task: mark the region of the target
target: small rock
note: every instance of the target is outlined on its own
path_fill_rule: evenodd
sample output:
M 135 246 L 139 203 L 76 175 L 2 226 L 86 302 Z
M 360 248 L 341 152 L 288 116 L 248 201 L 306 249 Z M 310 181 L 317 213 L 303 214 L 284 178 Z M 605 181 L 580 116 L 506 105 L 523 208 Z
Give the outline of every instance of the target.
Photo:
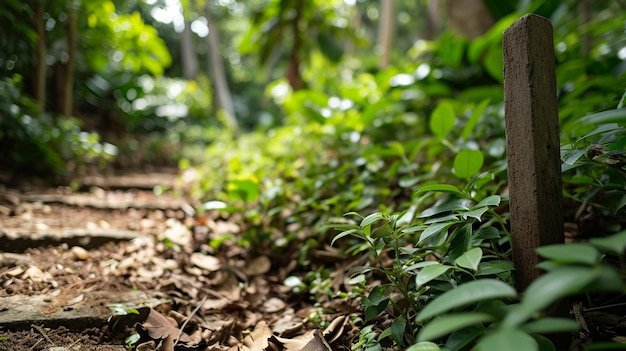
M 83 248 L 79 246 L 73 246 L 71 249 L 72 254 L 74 255 L 76 259 L 83 261 L 87 259 L 88 257 L 88 251 Z

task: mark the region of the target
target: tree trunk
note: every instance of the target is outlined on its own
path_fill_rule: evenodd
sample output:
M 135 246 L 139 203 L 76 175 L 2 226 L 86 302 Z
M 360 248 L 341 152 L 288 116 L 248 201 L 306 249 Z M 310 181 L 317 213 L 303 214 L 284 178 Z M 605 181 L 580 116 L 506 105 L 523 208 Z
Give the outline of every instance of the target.
M 453 30 L 471 40 L 480 36 L 492 27 L 494 23 L 494 19 L 482 0 L 446 0 L 446 11 L 448 22 Z
M 378 42 L 380 53 L 379 68 L 383 69 L 389 66 L 393 40 L 394 24 L 394 0 L 381 0 L 381 11 L 378 35 Z
M 296 0 L 297 2 L 295 6 L 295 15 L 292 28 L 294 40 L 289 59 L 286 75 L 286 77 L 294 91 L 302 89 L 305 86 L 300 72 L 300 62 L 301 64 L 299 53 L 302 40 L 299 25 L 300 20 L 302 16 L 303 6 L 304 5 L 303 0 Z
M 188 80 L 194 80 L 197 78 L 198 70 L 198 60 L 193 45 L 193 41 L 192 32 L 190 28 L 190 22 L 185 19 L 185 27 L 181 35 L 181 39 L 180 43 L 181 47 L 181 58 L 184 78 Z M 208 34 L 212 36 L 212 33 Z
M 45 38 L 45 32 L 43 18 L 43 10 L 42 6 L 38 5 L 35 12 L 34 25 L 37 36 L 36 49 L 35 69 L 34 86 L 34 96 L 40 113 L 45 112 L 46 88 L 46 58 L 47 52 Z
M 207 7 L 204 11 L 209 29 L 209 34 L 207 37 L 209 48 L 209 59 L 208 61 L 209 69 L 213 76 L 214 86 L 218 108 L 225 114 L 226 123 L 235 133 L 238 129 L 238 124 L 235 113 L 231 94 L 229 89 L 224 66 L 220 52 L 220 42 L 217 30 Z
M 74 4 L 71 4 L 68 10 L 68 22 L 66 27 L 67 39 L 67 53 L 68 55 L 67 60 L 63 65 L 63 89 L 61 107 L 61 114 L 65 116 L 71 116 L 73 113 L 73 91 L 74 69 L 76 46 L 77 9 L 73 8 Z

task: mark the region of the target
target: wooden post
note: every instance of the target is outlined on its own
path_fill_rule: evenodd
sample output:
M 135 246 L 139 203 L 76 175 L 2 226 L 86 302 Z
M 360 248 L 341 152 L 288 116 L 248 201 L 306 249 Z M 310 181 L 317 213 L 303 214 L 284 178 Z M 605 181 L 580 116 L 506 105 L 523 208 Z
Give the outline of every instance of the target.
M 562 187 L 559 150 L 560 150 L 553 36 L 553 30 L 549 20 L 535 14 L 528 14 L 519 19 L 504 32 L 503 41 L 504 75 L 504 91 L 510 207 L 513 259 L 516 270 L 517 288 L 522 292 L 540 273 L 534 266 L 540 261 L 535 249 L 539 246 L 564 242 L 562 204 Z

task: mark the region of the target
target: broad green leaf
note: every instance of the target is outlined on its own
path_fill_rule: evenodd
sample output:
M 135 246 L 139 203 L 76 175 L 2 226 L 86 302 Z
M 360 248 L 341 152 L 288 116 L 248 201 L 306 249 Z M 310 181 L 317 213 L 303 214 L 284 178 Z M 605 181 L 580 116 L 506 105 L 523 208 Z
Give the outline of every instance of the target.
M 476 207 L 468 211 L 460 213 L 462 218 L 465 220 L 469 218 L 475 218 L 475 219 L 480 221 L 483 215 L 488 209 L 488 207 L 484 206 L 486 207 L 480 207 L 476 208 Z
M 396 319 L 392 324 L 390 328 L 391 332 L 391 335 L 393 339 L 398 345 L 403 346 L 404 346 L 404 333 L 406 325 L 406 322 L 402 319 Z
M 475 206 L 476 208 L 486 206 L 499 206 L 501 201 L 501 197 L 498 195 L 490 195 L 492 196 L 488 196 L 482 200 Z
M 489 275 L 494 275 L 500 273 L 514 270 L 513 262 L 507 261 L 499 260 L 490 261 L 484 262 L 479 263 L 477 273 L 476 271 L 476 276 Z
M 482 153 L 478 150 L 474 150 L 464 149 L 457 154 L 454 159 L 454 174 L 458 177 L 462 179 L 468 179 L 478 174 L 478 173 L 483 165 L 484 159 Z
M 476 351 L 539 351 L 538 343 L 529 335 L 517 330 L 509 329 L 501 329 L 488 334 L 484 337 L 480 339 L 476 346 Z
M 477 271 L 480 262 L 482 258 L 482 249 L 477 247 L 466 252 L 455 260 L 455 264 L 461 267 L 473 270 L 473 271 Z
M 431 341 L 451 333 L 454 331 L 470 326 L 471 326 L 491 321 L 495 318 L 487 313 L 466 312 L 468 313 L 458 313 L 445 315 L 434 319 L 423 327 L 418 334 L 418 341 Z
M 423 242 L 429 238 L 435 235 L 447 230 L 448 228 L 454 224 L 454 221 L 453 223 L 447 222 L 443 222 L 445 223 L 439 223 L 428 226 L 422 233 L 420 236 L 418 243 L 419 244 Z
M 626 286 L 624 280 L 620 274 L 613 266 L 607 265 L 600 265 L 600 271 L 599 276 L 595 279 L 585 288 L 585 292 L 590 293 L 598 292 L 607 293 L 609 292 L 622 293 L 625 291 Z
M 349 235 L 356 236 L 354 237 L 362 238 L 362 235 L 360 235 L 358 230 L 356 229 L 349 229 L 338 234 L 333 238 L 331 242 L 331 246 L 333 246 L 336 241 L 341 239 Z
M 573 165 L 588 151 L 588 147 L 583 149 L 569 150 L 562 150 L 561 153 L 561 159 L 565 164 L 569 165 Z
M 626 124 L 626 109 L 615 109 L 601 112 L 579 118 L 576 122 L 582 125 L 587 125 L 596 124 L 594 125 L 612 123 Z
M 435 261 L 421 261 L 406 267 L 404 270 L 409 271 L 410 271 L 424 267 L 435 265 L 437 265 L 441 264 Z
M 420 188 L 415 194 L 419 194 L 431 191 L 434 192 L 441 192 L 453 194 L 458 196 L 461 198 L 469 198 L 469 196 L 464 193 L 456 187 L 448 184 L 430 184 L 432 185 L 427 185 Z
M 416 289 L 418 289 L 425 284 L 443 274 L 453 267 L 445 265 L 439 264 L 431 265 L 427 266 L 420 270 L 415 279 L 416 283 Z
M 601 238 L 594 238 L 590 239 L 590 243 L 602 249 L 615 254 L 619 255 L 623 255 L 626 248 L 626 229 L 610 236 Z
M 475 240 L 480 240 L 497 239 L 501 237 L 500 232 L 498 229 L 492 226 L 488 226 L 486 227 L 482 227 L 477 231 L 474 232 L 476 233 L 473 238 Z
M 474 110 L 471 116 L 466 123 L 461 135 L 464 140 L 467 141 L 474 128 L 483 114 L 491 99 L 484 99 Z
M 535 334 L 533 333 L 543 334 L 559 332 L 574 332 L 579 330 L 579 324 L 575 321 L 571 319 L 563 318 L 559 318 L 545 317 L 547 318 L 542 318 L 535 321 L 532 321 L 521 326 L 521 329 L 525 332 L 529 334 Z
M 430 129 L 434 135 L 441 139 L 445 138 L 450 131 L 454 128 L 455 120 L 455 114 L 453 105 L 447 101 L 443 101 L 435 108 L 431 115 L 429 123 Z
M 384 217 L 382 213 L 378 212 L 371 214 L 364 218 L 360 224 L 361 228 L 363 228 L 367 226 L 377 222 L 384 219 Z
M 259 185 L 255 181 L 246 179 L 240 180 L 232 180 L 227 184 L 227 188 L 230 198 L 241 200 L 246 202 L 250 202 L 256 200 L 260 196 L 260 192 Z
M 538 345 L 539 349 L 539 351 L 556 351 L 556 348 L 552 341 L 543 335 L 535 334 L 530 335 L 534 338 Z
M 438 345 L 432 342 L 427 341 L 423 341 L 413 345 L 406 349 L 406 351 L 441 351 L 441 350 Z
M 543 257 L 560 263 L 577 263 L 591 265 L 598 263 L 600 258 L 600 253 L 591 245 L 579 243 L 574 243 L 570 244 L 559 244 L 543 246 L 536 249 L 538 254 Z
M 470 201 L 466 199 L 449 199 L 444 202 L 439 202 L 431 207 L 426 209 L 419 214 L 419 218 L 425 218 L 430 217 L 446 212 L 460 212 L 469 210 Z M 436 218 L 441 218 L 440 216 Z
M 495 279 L 479 279 L 481 280 L 471 281 L 463 284 L 452 290 L 447 291 L 425 306 L 417 316 L 415 321 L 419 322 L 461 306 L 468 305 L 479 301 L 503 298 L 513 298 L 517 295 L 515 289 L 503 282 Z
M 454 332 L 447 338 L 445 346 L 445 351 L 460 351 L 465 349 L 465 346 L 469 345 L 472 342 L 482 334 L 485 328 L 481 325 L 482 326 L 472 326 L 461 329 Z
M 522 302 L 514 307 L 507 315 L 502 324 L 509 327 L 515 327 L 524 322 L 534 314 L 544 309 L 555 302 L 559 299 L 566 296 L 578 293 L 596 278 L 600 276 L 601 269 L 598 267 L 568 266 L 562 266 L 554 269 L 540 277 L 530 284 L 523 296 Z

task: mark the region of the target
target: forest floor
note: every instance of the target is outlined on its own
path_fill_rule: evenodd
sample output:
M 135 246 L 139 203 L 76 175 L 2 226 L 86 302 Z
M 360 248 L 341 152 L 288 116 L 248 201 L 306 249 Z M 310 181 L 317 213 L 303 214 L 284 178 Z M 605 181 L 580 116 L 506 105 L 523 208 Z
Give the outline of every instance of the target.
M 348 350 L 359 332 L 350 319 L 359 312 L 356 302 L 323 294 L 298 294 L 283 282 L 290 276 L 303 278 L 312 268 L 299 260 L 298 244 L 279 253 L 264 249 L 243 248 L 226 239 L 217 249 L 206 244 L 240 231 L 235 218 L 223 218 L 215 213 L 194 215 L 191 201 L 171 191 L 157 196 L 152 190 L 155 185 L 174 188 L 176 173 L 164 172 L 156 174 L 139 174 L 106 178 L 96 177 L 80 179 L 78 190 L 62 187 L 47 189 L 0 189 L 0 350 L 35 350 L 58 351 L 81 350 L 127 350 L 125 339 L 134 335 L 140 339 L 135 344 L 137 350 L 304 350 L 313 351 Z M 311 252 L 312 259 L 320 259 L 335 267 L 333 281 L 342 281 L 347 268 L 340 254 L 329 248 L 323 252 Z

